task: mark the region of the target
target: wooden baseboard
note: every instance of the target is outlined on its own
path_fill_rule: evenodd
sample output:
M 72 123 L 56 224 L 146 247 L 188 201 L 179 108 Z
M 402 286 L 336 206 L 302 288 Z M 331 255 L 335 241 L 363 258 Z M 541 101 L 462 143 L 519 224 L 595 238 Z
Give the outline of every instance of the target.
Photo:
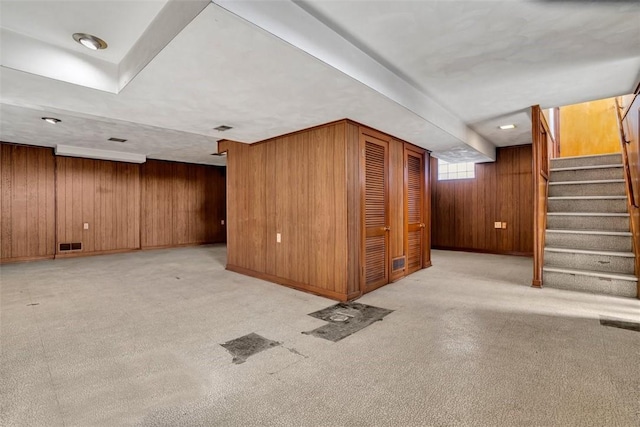
M 229 264 L 227 264 L 226 269 L 237 273 L 268 281 L 314 294 L 343 302 L 349 301 L 349 295 L 336 292 L 301 283 L 288 279 L 268 274 L 255 271 L 241 267 Z
M 0 264 L 19 263 L 37 261 L 54 259 L 54 255 L 46 255 L 44 256 L 32 256 L 24 257 L 8 258 L 4 258 L 0 259 Z
M 64 253 L 59 253 L 55 255 L 56 260 L 57 259 L 69 258 L 84 257 L 113 254 L 133 252 L 141 250 L 138 248 L 125 248 L 121 249 L 109 250 L 101 251 L 85 252 L 81 251 Z
M 197 242 L 195 243 L 187 243 L 172 245 L 145 246 L 141 247 L 141 250 L 146 251 L 146 250 L 167 249 L 174 248 L 191 247 L 207 245 L 216 244 L 224 244 L 227 242 Z
M 347 300 L 352 301 L 350 300 L 354 300 L 362 296 L 362 292 L 358 291 L 356 291 L 347 295 Z
M 16 263 L 38 261 L 50 259 L 59 259 L 85 257 L 134 252 L 144 250 L 165 249 L 185 247 L 199 246 L 213 244 L 224 244 L 224 242 L 206 242 L 202 243 L 192 243 L 176 245 L 159 246 L 155 247 L 132 248 L 128 248 L 111 250 L 87 252 L 79 251 L 75 251 L 60 253 L 54 255 L 8 258 L 4 258 L 0 259 L 0 264 Z
M 439 250 L 454 251 L 476 253 L 482 253 L 500 255 L 520 256 L 525 257 L 532 257 L 534 252 L 528 252 L 506 251 L 494 251 L 481 249 L 471 248 L 464 248 L 441 246 L 433 246 L 432 249 Z

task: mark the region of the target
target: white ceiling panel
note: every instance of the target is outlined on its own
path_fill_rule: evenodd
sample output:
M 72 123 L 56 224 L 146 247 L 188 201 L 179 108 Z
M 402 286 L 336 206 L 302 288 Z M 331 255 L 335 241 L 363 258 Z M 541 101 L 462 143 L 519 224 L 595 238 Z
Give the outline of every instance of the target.
M 438 119 L 409 106 L 349 71 L 349 54 L 341 58 L 344 66 L 336 67 L 264 28 L 269 27 L 240 17 L 212 3 L 202 11 L 195 0 L 190 10 L 165 37 L 186 25 L 166 46 L 139 45 L 149 58 L 134 67 L 118 90 L 106 92 L 4 67 L 0 68 L 0 129 L 3 139 L 24 143 L 50 146 L 59 138 L 82 146 L 139 152 L 155 158 L 210 163 L 216 139 L 225 138 L 249 143 L 346 117 L 429 149 L 444 159 L 483 161 L 492 159 L 460 140 L 463 133 L 437 126 Z M 397 77 L 404 88 L 435 101 L 445 112 L 498 147 L 530 143 L 531 121 L 527 113 L 531 105 L 557 106 L 628 93 L 638 83 L 640 64 L 640 3 L 632 2 L 553 1 L 549 0 L 479 1 L 312 1 L 296 2 L 309 17 L 332 31 L 329 38 L 343 40 Z M 2 29 L 91 54 L 71 40 L 71 32 L 86 31 L 104 38 L 110 45 L 100 58 L 116 65 L 144 37 L 149 26 L 168 6 L 179 7 L 174 1 L 2 1 Z M 65 116 L 64 125 L 53 131 L 38 119 L 42 111 Z M 105 135 L 129 139 L 127 147 L 105 147 Z M 516 123 L 514 131 L 498 131 L 499 124 Z M 225 124 L 234 128 L 221 134 L 212 128 Z M 243 8 L 265 3 L 245 1 Z

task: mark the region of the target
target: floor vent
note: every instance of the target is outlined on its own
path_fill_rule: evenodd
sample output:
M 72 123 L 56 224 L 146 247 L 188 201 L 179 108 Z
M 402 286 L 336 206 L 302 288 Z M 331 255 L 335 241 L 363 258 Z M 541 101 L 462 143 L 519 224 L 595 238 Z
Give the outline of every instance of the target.
M 82 250 L 82 243 L 80 242 L 74 242 L 72 243 L 60 243 L 59 246 L 59 251 L 61 252 L 74 251 Z
M 392 264 L 392 271 L 394 271 L 403 270 L 405 266 L 405 257 L 401 257 L 393 259 Z

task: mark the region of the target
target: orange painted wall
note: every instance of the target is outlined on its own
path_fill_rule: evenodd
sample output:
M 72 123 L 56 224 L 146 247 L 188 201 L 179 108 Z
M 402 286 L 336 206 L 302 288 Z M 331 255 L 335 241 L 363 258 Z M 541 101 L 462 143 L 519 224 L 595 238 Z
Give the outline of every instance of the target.
M 585 103 L 566 106 L 560 108 L 560 157 L 565 157 L 614 153 L 620 153 L 620 145 L 615 107 L 615 98 L 609 98 Z

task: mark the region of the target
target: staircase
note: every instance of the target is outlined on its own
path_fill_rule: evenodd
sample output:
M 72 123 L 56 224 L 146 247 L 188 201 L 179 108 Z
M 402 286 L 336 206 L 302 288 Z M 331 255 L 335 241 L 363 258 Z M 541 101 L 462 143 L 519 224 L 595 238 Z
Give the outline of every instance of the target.
M 625 190 L 622 159 L 620 154 L 559 158 L 551 160 L 547 221 L 544 256 L 544 286 L 629 297 L 637 297 L 637 279 L 634 275 L 634 258 Z

